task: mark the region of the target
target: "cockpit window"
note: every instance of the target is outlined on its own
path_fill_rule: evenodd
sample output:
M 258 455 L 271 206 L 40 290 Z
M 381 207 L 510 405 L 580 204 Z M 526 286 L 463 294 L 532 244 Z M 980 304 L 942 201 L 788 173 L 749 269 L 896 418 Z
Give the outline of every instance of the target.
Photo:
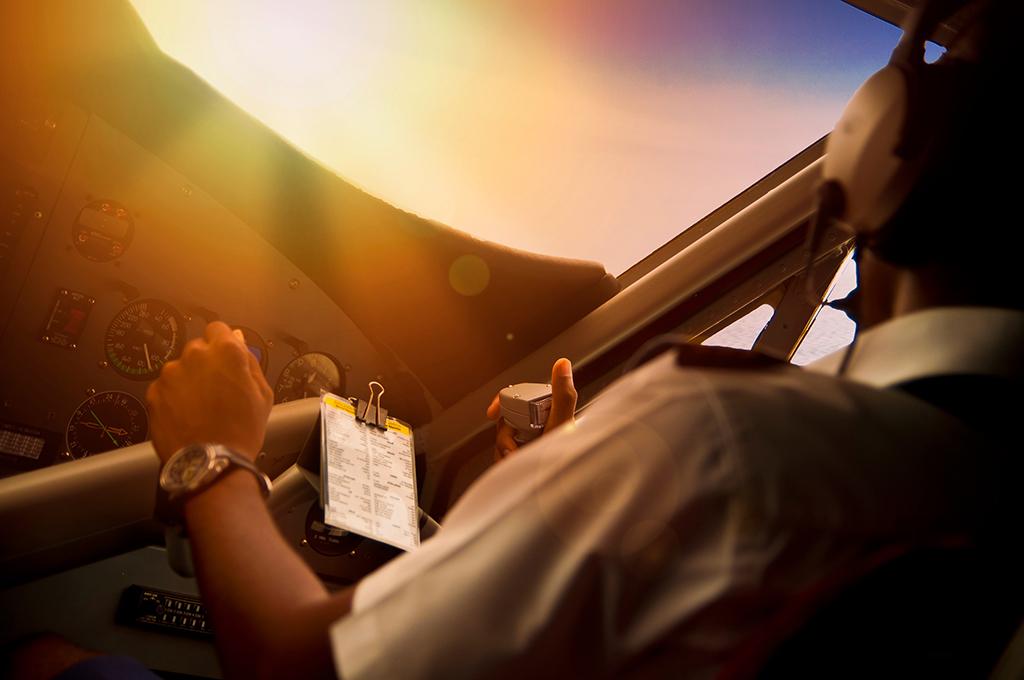
M 752 349 L 761 333 L 771 320 L 775 310 L 770 304 L 762 304 L 735 321 L 715 333 L 703 341 L 702 345 L 723 347 L 746 350 Z
M 855 323 L 843 312 L 827 306 L 822 306 L 791 360 L 794 364 L 805 365 L 834 352 L 852 343 L 856 327 Z M 856 266 L 852 258 L 848 258 L 837 273 L 832 289 L 826 297 L 827 301 L 839 300 L 850 294 L 857 286 Z
M 601 261 L 616 276 L 829 130 L 852 92 L 882 62 L 896 40 L 897 29 L 839 0 L 780 0 L 753 4 L 742 0 L 611 0 L 503 0 L 498 2 L 385 0 L 370 3 L 317 0 L 301 3 L 241 0 L 132 0 L 159 46 L 299 147 L 357 185 L 395 205 L 490 240 L 536 252 Z

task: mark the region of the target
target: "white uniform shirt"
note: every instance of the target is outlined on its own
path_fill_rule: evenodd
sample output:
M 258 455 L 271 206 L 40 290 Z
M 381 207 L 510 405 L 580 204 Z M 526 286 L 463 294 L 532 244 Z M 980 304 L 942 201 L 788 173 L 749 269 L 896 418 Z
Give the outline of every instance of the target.
M 828 357 L 810 371 L 789 367 L 755 371 L 678 367 L 671 352 L 625 376 L 594 402 L 579 423 L 551 432 L 484 474 L 451 509 L 440 532 L 413 552 L 395 559 L 357 585 L 352 613 L 331 627 L 335 661 L 344 678 L 591 677 L 609 674 L 650 677 L 711 675 L 734 652 L 738 643 L 792 595 L 882 543 L 942 533 L 968 525 L 986 504 L 980 441 L 955 418 L 898 391 L 877 389 L 910 378 L 959 372 L 1020 371 L 1019 348 L 1024 340 L 1024 313 L 972 308 L 932 310 L 896 319 L 862 336 L 843 380 L 826 374 L 839 360 Z

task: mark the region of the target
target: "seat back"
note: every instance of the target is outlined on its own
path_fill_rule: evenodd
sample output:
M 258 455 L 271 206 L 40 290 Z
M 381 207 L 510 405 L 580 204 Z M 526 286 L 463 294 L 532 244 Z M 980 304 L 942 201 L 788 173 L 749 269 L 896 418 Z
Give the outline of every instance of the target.
M 1019 540 L 1022 500 L 1018 492 L 1024 460 L 1014 444 L 1020 379 L 988 375 L 935 376 L 898 386 L 899 390 L 947 412 L 1004 446 L 991 446 L 984 466 L 996 481 L 986 518 L 971 540 L 960 538 L 926 546 L 886 546 L 837 573 L 830 574 L 794 598 L 742 646 L 740 652 L 721 671 L 719 679 L 819 677 L 947 677 L 951 678 L 986 677 L 999 662 L 1001 670 L 1015 658 L 1006 647 L 1024 618 L 1024 547 Z
M 991 673 L 1024 615 L 1024 603 L 1019 574 L 1011 574 L 989 555 L 975 548 L 928 548 L 913 550 L 876 568 L 814 612 L 797 632 L 779 645 L 755 675 L 764 679 L 806 677 L 852 678 L 877 677 L 981 678 Z

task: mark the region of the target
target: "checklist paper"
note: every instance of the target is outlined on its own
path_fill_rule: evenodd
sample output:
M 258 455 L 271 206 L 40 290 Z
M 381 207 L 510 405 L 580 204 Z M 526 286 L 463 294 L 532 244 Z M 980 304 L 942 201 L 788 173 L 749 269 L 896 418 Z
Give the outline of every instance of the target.
M 387 418 L 387 429 L 383 430 L 359 421 L 355 418 L 355 406 L 348 400 L 329 393 L 321 397 L 322 430 L 321 435 L 321 480 L 326 524 L 353 532 L 405 550 L 411 550 L 419 545 L 418 514 L 416 492 L 413 435 L 409 426 L 393 418 Z

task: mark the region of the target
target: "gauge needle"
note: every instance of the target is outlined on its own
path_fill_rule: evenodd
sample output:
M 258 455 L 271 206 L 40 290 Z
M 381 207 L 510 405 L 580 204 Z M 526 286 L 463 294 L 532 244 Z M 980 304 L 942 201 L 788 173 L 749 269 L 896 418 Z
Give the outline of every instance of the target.
M 120 445 L 110 432 L 95 413 L 94 410 L 90 409 L 90 413 L 96 421 L 111 440 L 115 446 L 115 447 L 119 447 Z
M 147 366 L 148 370 L 152 371 L 153 367 L 151 361 L 147 343 L 143 343 L 143 347 Z
M 120 436 L 126 436 L 129 432 L 123 428 L 111 427 L 104 427 L 100 424 L 92 422 L 83 421 L 82 425 L 87 428 L 95 430 L 100 430 Z
M 320 383 L 317 381 L 322 379 L 321 375 L 318 371 L 312 370 L 309 374 L 306 381 L 303 392 L 303 396 L 318 396 L 320 392 Z

